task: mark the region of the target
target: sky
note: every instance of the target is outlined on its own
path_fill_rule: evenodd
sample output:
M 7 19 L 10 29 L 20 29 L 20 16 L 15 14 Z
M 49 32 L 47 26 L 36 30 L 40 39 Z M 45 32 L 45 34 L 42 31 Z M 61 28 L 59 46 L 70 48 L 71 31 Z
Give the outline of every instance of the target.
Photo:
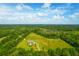
M 0 24 L 79 24 L 79 3 L 0 3 Z

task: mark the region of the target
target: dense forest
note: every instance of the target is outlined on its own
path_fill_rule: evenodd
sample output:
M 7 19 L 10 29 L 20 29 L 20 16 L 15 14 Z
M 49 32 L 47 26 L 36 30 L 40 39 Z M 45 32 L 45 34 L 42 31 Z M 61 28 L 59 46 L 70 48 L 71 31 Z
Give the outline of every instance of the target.
M 0 25 L 0 56 L 79 56 L 79 25 L 43 25 L 45 24 L 41 25 L 37 24 L 39 25 Z M 21 43 L 20 45 L 19 43 L 23 41 L 23 39 L 28 40 L 30 40 L 27 38 L 31 37 L 36 38 L 37 36 L 45 38 L 45 39 L 42 39 L 44 40 L 40 39 L 41 40 L 38 39 L 36 40 L 39 40 L 39 42 L 35 41 L 36 43 L 38 43 L 33 45 L 35 45 L 39 47 L 40 49 L 40 50 L 35 47 L 33 49 L 31 45 L 29 46 L 30 45 L 26 45 L 27 46 L 26 48 L 24 47 L 25 48 L 19 47 L 17 49 L 18 44 L 20 47 Z M 66 42 L 61 44 L 64 46 L 64 47 L 58 46 L 57 47 L 54 45 L 53 40 L 57 40 L 60 39 L 64 42 Z M 47 44 L 52 45 L 50 46 L 47 45 L 47 47 L 45 44 L 41 43 L 43 41 L 48 42 Z M 69 45 L 68 47 L 65 47 L 65 44 L 65 43 Z M 34 35 L 29 33 L 31 33 L 35 33 L 35 36 L 31 36 Z M 47 40 L 49 41 L 45 41 L 46 38 L 46 40 Z M 57 48 L 52 47 L 54 46 Z M 22 44 L 24 45 L 25 45 L 24 43 Z M 39 45 L 37 45 L 37 44 L 39 43 Z M 60 41 L 59 44 L 61 43 Z M 32 39 L 31 41 L 33 41 Z M 51 39 L 52 41 L 50 41 Z M 56 44 L 58 45 L 58 43 Z M 26 39 L 25 38 L 26 36 Z M 46 46 L 43 46 L 44 45 Z

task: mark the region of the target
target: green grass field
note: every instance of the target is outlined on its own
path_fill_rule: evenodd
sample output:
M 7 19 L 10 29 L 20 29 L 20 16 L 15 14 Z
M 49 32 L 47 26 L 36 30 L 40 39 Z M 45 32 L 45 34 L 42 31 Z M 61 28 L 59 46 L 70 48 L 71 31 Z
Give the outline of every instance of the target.
M 40 50 L 44 49 L 47 50 L 49 48 L 71 48 L 73 47 L 64 41 L 60 39 L 49 39 L 44 37 L 40 35 L 38 35 L 35 33 L 31 33 L 23 39 L 16 47 L 19 48 L 23 48 L 27 50 L 31 48 L 33 48 L 35 50 Z M 33 44 L 30 46 L 28 42 L 28 41 L 32 41 Z

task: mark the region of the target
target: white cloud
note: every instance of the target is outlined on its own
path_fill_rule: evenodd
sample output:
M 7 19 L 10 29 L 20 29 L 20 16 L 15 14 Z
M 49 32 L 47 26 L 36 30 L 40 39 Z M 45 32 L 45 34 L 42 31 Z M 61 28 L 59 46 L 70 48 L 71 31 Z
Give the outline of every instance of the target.
M 70 15 L 69 16 L 70 19 L 75 20 L 78 18 L 79 18 L 79 12 L 75 12 L 74 14 Z
M 73 14 L 76 16 L 79 17 L 79 12 L 77 12 Z
M 47 19 L 40 17 L 39 16 L 39 15 L 36 15 L 39 13 L 28 13 L 30 14 L 26 14 L 25 20 L 26 20 L 30 23 L 42 23 L 47 21 Z M 44 16 L 46 15 L 42 15 L 40 14 L 40 16 Z
M 56 15 L 55 14 L 52 18 L 52 19 L 57 21 L 60 20 L 64 20 L 64 16 Z
M 61 15 L 65 12 L 64 11 L 59 9 L 56 9 L 52 10 L 52 13 L 56 15 Z
M 30 22 L 36 23 L 40 23 L 47 22 L 47 20 L 43 18 L 36 17 L 36 18 L 29 19 L 32 21 Z
M 23 8 L 27 10 L 32 10 L 34 9 L 30 6 L 22 4 Z
M 44 8 L 48 8 L 46 11 L 48 12 L 42 12 L 45 11 L 43 8 L 43 11 L 37 11 L 37 12 L 33 12 L 33 9 L 30 6 L 27 5 L 24 5 L 24 4 L 18 4 L 16 5 L 16 10 L 15 9 L 9 9 L 9 8 L 0 8 L 0 19 L 4 20 L 4 21 L 9 21 L 5 23 L 8 23 L 9 22 L 10 23 L 11 22 L 11 23 L 48 23 L 48 22 L 51 22 L 53 18 L 54 20 L 61 20 L 61 19 L 64 19 L 64 17 L 59 15 L 62 14 L 62 11 L 57 9 L 54 10 L 52 10 L 49 8 L 51 4 L 45 4 L 42 7 Z M 24 10 L 27 11 L 25 13 L 18 12 L 18 11 L 24 11 Z M 54 17 L 48 17 L 50 15 Z M 39 10 L 41 10 L 41 8 Z M 30 10 L 30 12 L 28 12 Z M 52 14 L 54 14 L 52 15 Z M 17 10 L 17 11 L 16 11 Z
M 43 8 L 49 8 L 51 5 L 51 3 L 44 3 L 42 7 Z
M 16 10 L 22 11 L 23 10 L 33 10 L 32 7 L 31 7 L 27 5 L 21 4 L 17 4 L 16 6 Z
M 38 9 L 38 10 L 31 9 L 33 8 L 27 5 L 24 5 L 24 4 L 17 4 L 15 8 L 16 8 L 16 10 L 14 9 L 4 7 L 4 8 L 0 8 L 0 21 L 4 20 L 3 23 L 5 22 L 7 23 L 9 22 L 9 23 L 26 23 L 27 24 L 27 23 L 31 23 L 32 24 L 32 23 L 38 23 L 39 24 L 39 23 L 50 23 L 51 22 L 51 23 L 54 23 L 54 22 L 61 22 L 64 21 L 67 18 L 64 16 L 64 12 L 68 10 L 63 11 L 65 10 L 59 9 L 60 8 L 52 9 L 50 7 L 51 4 L 45 4 L 42 6 L 43 7 Z M 79 13 L 75 13 L 71 15 L 68 15 L 68 17 L 70 17 L 70 18 L 68 18 L 68 20 L 71 18 L 73 19 L 75 19 L 79 17 Z M 47 9 L 43 9 L 43 8 L 47 8 Z M 19 11 L 23 11 L 23 13 Z M 30 12 L 28 12 L 30 10 Z M 17 11 L 16 11 L 17 10 Z M 24 12 L 25 11 L 25 12 Z M 7 21 L 7 22 L 6 22 Z
M 23 6 L 19 4 L 17 4 L 16 9 L 19 10 L 23 10 Z
M 38 12 L 37 15 L 40 16 L 45 16 L 45 17 L 49 15 L 46 13 L 40 12 L 42 13 Z

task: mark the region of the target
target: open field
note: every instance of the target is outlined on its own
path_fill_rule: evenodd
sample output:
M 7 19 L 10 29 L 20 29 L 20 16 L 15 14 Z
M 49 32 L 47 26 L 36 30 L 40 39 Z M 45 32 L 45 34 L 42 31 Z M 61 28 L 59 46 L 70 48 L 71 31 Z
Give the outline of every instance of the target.
M 25 56 L 44 56 L 42 55 L 47 56 L 47 55 L 54 56 L 59 56 L 57 55 L 64 56 L 62 55 L 67 56 L 67 55 L 71 56 L 69 55 L 74 56 L 79 56 L 79 25 L 0 25 L 0 55 L 3 56 L 20 56 L 18 55 Z
M 36 43 L 36 45 L 33 45 L 32 48 L 38 50 L 46 49 L 53 48 L 71 48 L 73 47 L 64 41 L 60 39 L 48 39 L 42 36 L 38 35 L 34 33 L 31 33 L 23 39 L 22 42 L 19 43 L 17 47 L 20 48 L 28 49 L 27 48 L 29 49 L 31 46 L 30 47 L 28 41 L 32 41 Z

